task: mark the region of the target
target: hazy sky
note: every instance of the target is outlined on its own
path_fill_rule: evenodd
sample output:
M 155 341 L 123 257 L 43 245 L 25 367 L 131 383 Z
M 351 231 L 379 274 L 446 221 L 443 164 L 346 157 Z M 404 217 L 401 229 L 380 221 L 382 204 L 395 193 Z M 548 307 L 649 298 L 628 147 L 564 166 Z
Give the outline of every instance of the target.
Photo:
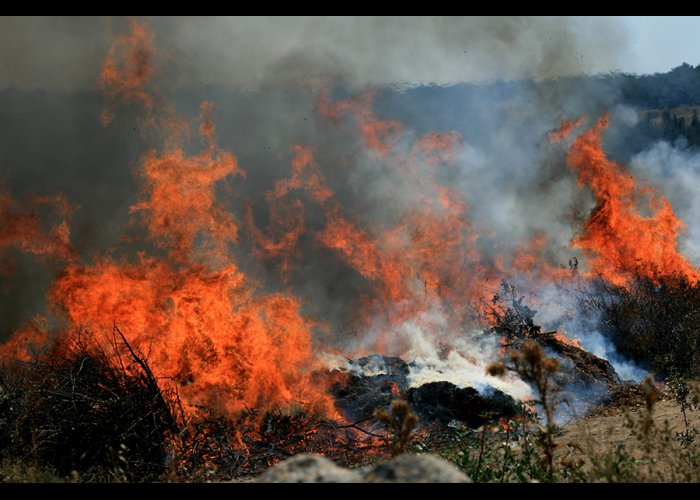
M 621 61 L 621 69 L 628 72 L 643 73 L 664 72 L 685 62 L 694 65 L 700 64 L 700 16 L 629 16 L 619 18 L 628 31 L 628 41 L 630 58 Z
M 640 73 L 667 71 L 683 62 L 699 65 L 700 17 L 684 17 L 345 17 L 149 17 L 157 42 L 169 67 L 167 80 L 174 85 L 222 84 L 252 88 L 281 81 L 307 81 L 317 76 L 336 78 L 351 86 L 380 85 L 390 83 L 424 84 L 501 79 L 542 78 L 569 74 L 605 72 L 613 70 Z M 126 28 L 124 18 L 96 17 L 4 17 L 0 17 L 0 89 L 12 86 L 27 89 L 68 90 L 94 88 L 96 76 L 111 40 Z

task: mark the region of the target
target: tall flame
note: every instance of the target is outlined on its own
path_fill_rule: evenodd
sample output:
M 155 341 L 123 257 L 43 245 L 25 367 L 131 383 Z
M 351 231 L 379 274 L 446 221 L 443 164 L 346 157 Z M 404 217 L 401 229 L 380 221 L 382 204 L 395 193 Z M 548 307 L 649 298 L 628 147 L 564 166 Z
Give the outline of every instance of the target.
M 154 38 L 147 25 L 131 20 L 131 33 L 117 38 L 110 50 L 99 80 L 108 97 L 122 96 L 144 105 L 152 126 L 163 132 L 167 143 L 162 151 L 152 150 L 144 155 L 137 173 L 142 183 L 141 200 L 130 209 L 146 229 L 146 239 L 157 247 L 150 253 L 142 251 L 133 259 L 103 256 L 88 264 L 71 263 L 59 276 L 49 294 L 54 307 L 64 313 L 70 329 L 86 328 L 105 340 L 115 323 L 148 358 L 150 365 L 165 384 L 175 381 L 188 409 L 200 404 L 234 413 L 247 407 L 268 408 L 274 405 L 306 404 L 317 407 L 329 406 L 322 387 L 310 380 L 315 364 L 310 337 L 315 324 L 300 314 L 301 302 L 289 293 L 258 293 L 236 265 L 230 247 L 236 242 L 238 225 L 232 213 L 216 200 L 216 186 L 243 174 L 233 153 L 217 148 L 210 103 L 203 103 L 200 131 L 205 146 L 198 155 L 188 155 L 173 131 L 179 119 L 168 112 L 159 116 L 155 97 L 148 91 L 149 77 L 155 73 L 150 64 Z
M 567 164 L 577 173 L 579 185 L 588 185 L 595 198 L 596 204 L 581 232 L 572 242 L 572 246 L 580 248 L 588 258 L 590 269 L 601 273 L 604 278 L 616 284 L 625 284 L 633 275 L 654 279 L 659 276 L 676 275 L 694 282 L 700 279 L 700 272 L 678 251 L 678 240 L 684 229 L 684 224 L 676 215 L 668 199 L 662 196 L 652 187 L 640 185 L 625 167 L 609 159 L 602 148 L 601 134 L 608 125 L 610 119 L 605 115 L 575 139 L 567 157 Z
M 12 248 L 28 253 L 47 258 L 56 258 L 66 261 L 72 260 L 75 256 L 75 251 L 70 242 L 70 232 L 68 219 L 74 208 L 68 202 L 64 196 L 42 197 L 34 198 L 29 201 L 26 207 L 20 203 L 9 193 L 0 191 L 0 275 L 3 271 L 3 256 L 6 251 Z M 4 269 L 6 274 L 9 269 Z

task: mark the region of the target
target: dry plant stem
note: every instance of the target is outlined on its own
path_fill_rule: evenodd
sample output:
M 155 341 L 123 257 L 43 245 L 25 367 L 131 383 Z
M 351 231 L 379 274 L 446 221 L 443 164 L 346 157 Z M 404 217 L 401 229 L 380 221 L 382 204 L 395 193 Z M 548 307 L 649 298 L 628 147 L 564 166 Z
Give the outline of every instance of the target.
M 407 402 L 402 400 L 394 400 L 391 404 L 391 414 L 382 408 L 375 410 L 374 415 L 375 418 L 386 425 L 391 431 L 393 440 L 392 451 L 392 457 L 405 452 L 412 432 L 418 424 L 418 417 L 411 409 Z
M 553 438 L 556 427 L 554 423 L 553 412 L 555 404 L 550 397 L 549 378 L 559 369 L 559 362 L 555 359 L 546 357 L 543 353 L 539 344 L 528 339 L 521 351 L 514 351 L 509 355 L 510 365 L 500 362 L 495 363 L 487 368 L 487 372 L 494 376 L 501 376 L 508 370 L 516 373 L 524 380 L 533 384 L 539 393 L 539 400 L 534 402 L 543 407 L 545 415 L 545 426 L 538 426 L 540 436 L 544 462 L 548 473 L 549 480 L 553 480 L 554 476 L 553 460 L 555 444 Z

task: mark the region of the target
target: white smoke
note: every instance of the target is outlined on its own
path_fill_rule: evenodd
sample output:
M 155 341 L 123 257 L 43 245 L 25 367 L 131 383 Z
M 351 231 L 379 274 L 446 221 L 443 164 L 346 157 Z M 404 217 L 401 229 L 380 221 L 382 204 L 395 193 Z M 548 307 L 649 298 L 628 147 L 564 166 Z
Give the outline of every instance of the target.
M 427 383 L 443 381 L 449 382 L 460 388 L 471 387 L 483 394 L 494 388 L 500 390 L 518 400 L 530 400 L 534 397 L 530 386 L 510 372 L 503 377 L 495 377 L 487 374 L 485 370 L 488 366 L 501 358 L 501 348 L 498 336 L 474 329 L 461 332 L 452 331 L 443 314 L 437 310 L 423 312 L 393 328 L 385 325 L 380 330 L 384 332 L 383 339 L 388 340 L 388 349 L 396 348 L 385 354 L 400 357 L 408 363 L 409 372 L 407 376 L 408 387 L 418 387 Z M 371 376 L 384 375 L 390 373 L 381 356 L 370 356 L 362 365 L 350 361 L 345 357 L 325 353 L 321 358 L 325 366 L 330 370 L 340 370 L 358 376 Z M 377 332 L 380 328 L 377 323 L 377 330 L 360 337 L 365 341 L 372 339 L 376 341 Z
M 600 332 L 601 316 L 600 312 L 580 309 L 578 301 L 582 290 L 566 289 L 552 284 L 540 286 L 537 290 L 537 298 L 540 306 L 534 322 L 544 325 L 546 330 L 557 330 L 571 340 L 577 340 L 582 348 L 586 351 L 610 362 L 616 372 L 623 381 L 641 382 L 646 376 L 647 372 L 633 362 L 619 355 L 612 341 Z M 583 392 L 586 388 L 577 388 L 576 392 Z
M 621 357 L 617 352 L 613 344 L 604 336 L 599 332 L 595 330 L 580 334 L 580 343 L 583 349 L 597 356 L 610 362 L 617 373 L 623 381 L 633 381 L 639 383 L 647 376 L 647 372 L 632 362 Z
M 418 387 L 430 382 L 447 381 L 458 387 L 471 387 L 482 393 L 492 388 L 496 388 L 518 400 L 529 400 L 533 398 L 531 388 L 516 376 L 509 374 L 502 378 L 486 374 L 487 366 L 499 359 L 499 345 L 496 335 L 489 335 L 476 331 L 471 331 L 453 340 L 451 348 L 446 354 L 441 355 L 439 346 L 435 347 L 435 340 L 414 323 L 409 322 L 402 326 L 411 343 L 411 348 L 406 355 L 410 359 L 408 380 L 410 387 Z

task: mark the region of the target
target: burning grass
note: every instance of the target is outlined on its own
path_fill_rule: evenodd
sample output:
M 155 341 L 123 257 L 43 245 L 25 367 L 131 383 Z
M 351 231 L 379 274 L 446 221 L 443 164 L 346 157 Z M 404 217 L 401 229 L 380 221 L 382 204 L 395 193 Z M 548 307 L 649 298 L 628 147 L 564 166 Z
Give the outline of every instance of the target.
M 98 341 L 91 331 L 80 331 L 65 337 L 47 353 L 4 365 L 0 372 L 0 481 L 78 481 L 82 482 L 207 481 L 254 476 L 283 459 L 301 453 L 322 453 L 345 465 L 355 465 L 390 455 L 391 436 L 371 421 L 369 427 L 326 419 L 322 414 L 303 408 L 246 409 L 233 416 L 205 405 L 189 411 L 183 408 L 175 381 L 158 379 L 150 368 L 147 357 L 131 345 L 115 325 L 110 342 Z
M 40 357 L 6 366 L 2 374 L 4 393 L 0 398 L 0 437 L 2 457 L 28 461 L 65 477 L 75 474 L 86 480 L 104 481 L 121 480 L 151 480 L 161 477 L 166 468 L 168 451 L 167 436 L 178 432 L 177 410 L 172 405 L 172 395 L 163 393 L 142 355 L 135 352 L 116 330 L 111 345 L 113 353 L 95 345 L 89 332 L 79 332 L 65 339 L 49 353 Z
M 193 413 L 183 412 L 176 390 L 164 391 L 143 354 L 134 349 L 116 328 L 109 344 L 111 352 L 105 352 L 104 343 L 93 342 L 91 332 L 77 332 L 68 343 L 58 345 L 48 354 L 6 366 L 0 371 L 0 448 L 2 481 L 206 481 L 253 477 L 283 459 L 301 453 L 320 453 L 345 466 L 356 467 L 380 461 L 400 452 L 431 451 L 445 456 L 467 472 L 474 481 L 589 481 L 698 480 L 698 452 L 693 424 L 698 400 L 693 382 L 676 389 L 685 402 L 686 427 L 675 434 L 652 418 L 657 389 L 647 382 L 639 392 L 645 397 L 645 414 L 620 420 L 636 439 L 636 446 L 605 448 L 591 436 L 564 443 L 557 437 L 561 431 L 551 417 L 561 394 L 555 382 L 559 366 L 531 339 L 522 352 L 513 350 L 507 365 L 494 365 L 495 373 L 509 366 L 539 389 L 539 401 L 521 406 L 513 417 L 484 416 L 484 423 L 476 427 L 457 422 L 425 421 L 414 433 L 415 416 L 405 402 L 393 402 L 391 414 L 380 408 L 374 417 L 351 423 L 335 421 L 302 409 L 246 410 L 233 417 L 202 406 Z M 538 407 L 545 410 L 545 426 L 534 411 Z M 662 462 L 663 475 L 651 466 Z

